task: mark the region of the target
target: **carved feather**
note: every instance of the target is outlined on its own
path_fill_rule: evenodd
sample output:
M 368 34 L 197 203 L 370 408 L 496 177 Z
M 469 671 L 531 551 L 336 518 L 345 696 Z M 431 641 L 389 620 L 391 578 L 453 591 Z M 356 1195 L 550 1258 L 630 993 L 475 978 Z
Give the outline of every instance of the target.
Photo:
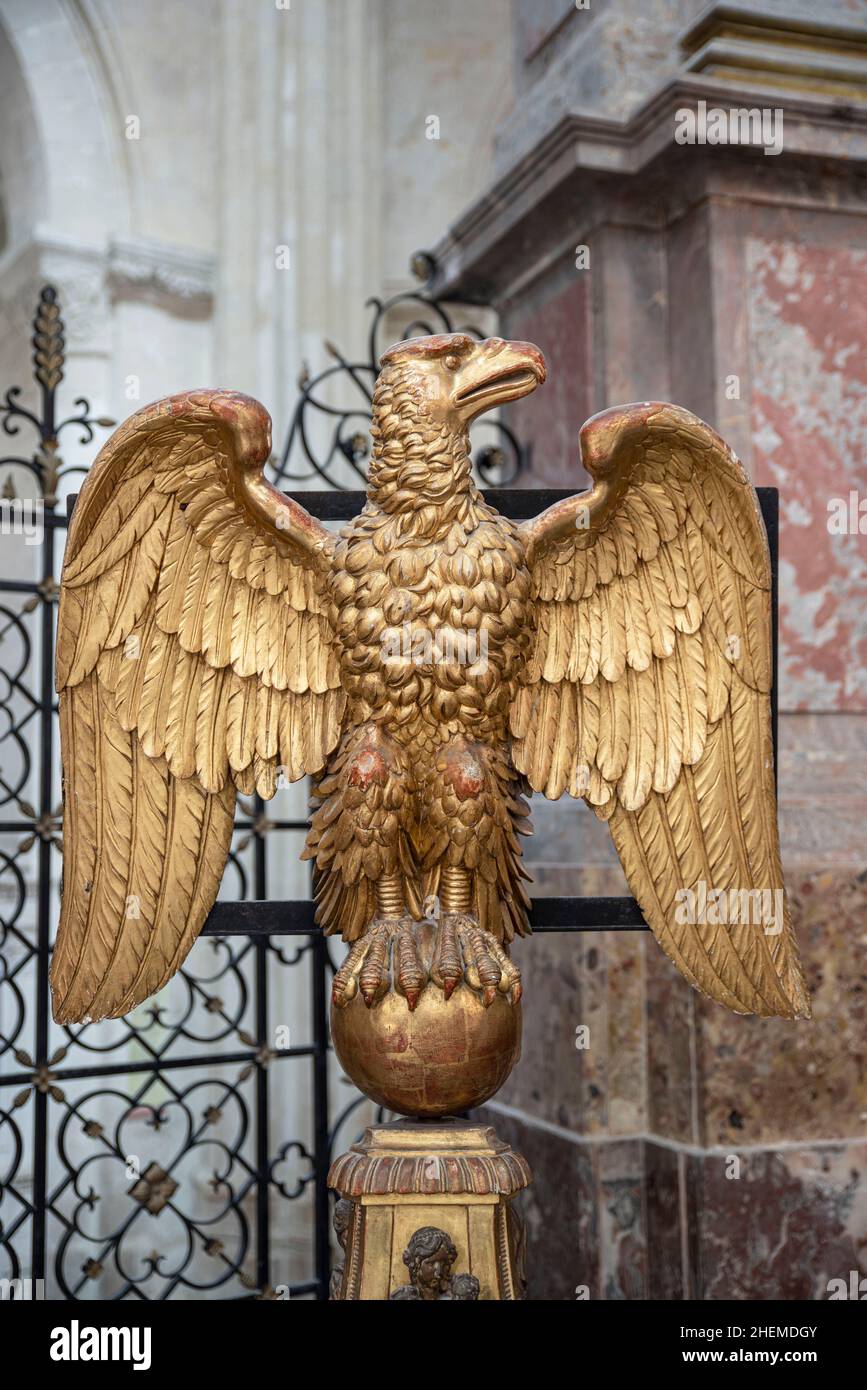
M 676 406 L 645 405 L 604 412 L 582 430 L 583 461 L 598 483 L 592 492 L 558 505 L 525 527 L 537 607 L 537 640 L 511 719 L 515 766 L 545 795 L 583 794 L 609 824 L 625 872 L 649 925 L 673 961 L 694 986 L 738 1012 L 803 1017 L 810 1011 L 785 898 L 779 852 L 770 732 L 770 575 L 765 535 L 755 493 L 738 461 L 709 427 Z M 582 691 L 575 717 L 562 718 L 573 688 Z M 584 510 L 591 526 L 573 525 Z
M 261 466 L 269 451 L 269 421 L 259 404 L 230 392 L 200 392 L 170 398 L 138 413 L 111 437 L 84 484 L 73 518 L 63 572 L 57 648 L 65 811 L 63 899 L 52 974 L 55 1019 L 64 1023 L 122 1015 L 164 984 L 184 960 L 216 895 L 230 844 L 235 789 L 269 795 L 275 790 L 278 752 L 291 779 L 319 770 L 339 738 L 344 703 L 320 586 L 332 538 L 296 505 L 268 491 L 267 506 L 285 509 L 284 525 L 263 520 Z

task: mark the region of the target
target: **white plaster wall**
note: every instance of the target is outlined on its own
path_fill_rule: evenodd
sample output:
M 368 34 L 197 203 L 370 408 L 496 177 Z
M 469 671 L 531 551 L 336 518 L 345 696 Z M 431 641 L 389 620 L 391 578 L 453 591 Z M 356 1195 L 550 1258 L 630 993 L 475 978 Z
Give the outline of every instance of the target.
M 511 0 L 443 0 L 433 5 L 414 0 L 383 0 L 383 90 L 384 120 L 382 210 L 384 228 L 381 277 L 384 284 L 406 284 L 406 267 L 413 252 L 436 244 L 440 232 L 483 193 L 491 181 L 494 133 L 513 103 Z M 439 119 L 439 140 L 427 138 L 427 118 L 432 115 Z

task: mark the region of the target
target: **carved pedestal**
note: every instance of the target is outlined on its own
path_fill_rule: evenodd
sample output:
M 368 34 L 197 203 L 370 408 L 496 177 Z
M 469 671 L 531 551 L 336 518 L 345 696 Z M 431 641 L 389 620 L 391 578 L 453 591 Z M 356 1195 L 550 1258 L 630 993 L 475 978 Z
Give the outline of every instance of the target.
M 361 1141 L 333 1163 L 328 1184 L 340 1194 L 334 1224 L 345 1253 L 345 1266 L 332 1276 L 332 1298 L 343 1300 L 511 1300 L 524 1298 L 523 1233 L 520 1220 L 511 1207 L 511 1198 L 532 1180 L 527 1162 L 497 1137 L 492 1127 L 446 1118 L 435 1122 L 401 1120 L 368 1128 Z

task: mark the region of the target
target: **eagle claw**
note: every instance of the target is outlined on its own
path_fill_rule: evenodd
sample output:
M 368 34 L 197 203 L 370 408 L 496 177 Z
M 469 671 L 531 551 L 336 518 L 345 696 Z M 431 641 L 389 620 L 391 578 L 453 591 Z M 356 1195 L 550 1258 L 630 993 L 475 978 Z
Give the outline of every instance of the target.
M 438 927 L 430 973 L 433 983 L 443 990 L 444 998 L 448 1000 L 461 980 L 480 995 L 486 1008 L 491 1006 L 498 994 L 504 994 L 512 1004 L 517 1004 L 522 993 L 520 972 L 494 935 L 480 926 L 478 920 L 469 913 L 443 913 Z
M 442 990 L 447 1001 L 461 982 L 479 995 L 487 1009 L 501 993 L 514 1005 L 520 1000 L 522 991 L 520 972 L 492 933 L 482 928 L 475 917 L 464 913 L 444 913 L 437 926 L 430 969 L 426 968 L 419 946 L 416 923 L 408 916 L 373 918 L 366 933 L 353 944 L 333 980 L 332 1001 L 336 1008 L 346 1008 L 359 992 L 368 1008 L 375 1006 L 390 988 L 404 997 L 410 1011 L 414 1011 L 429 980 Z
M 345 1008 L 359 991 L 367 1007 L 371 1007 L 381 999 L 390 986 L 405 997 L 410 1011 L 414 1010 L 428 977 L 419 954 L 414 934 L 415 922 L 408 916 L 393 917 L 374 917 L 363 937 L 354 943 L 334 978 L 332 989 L 332 1001 L 335 1007 Z

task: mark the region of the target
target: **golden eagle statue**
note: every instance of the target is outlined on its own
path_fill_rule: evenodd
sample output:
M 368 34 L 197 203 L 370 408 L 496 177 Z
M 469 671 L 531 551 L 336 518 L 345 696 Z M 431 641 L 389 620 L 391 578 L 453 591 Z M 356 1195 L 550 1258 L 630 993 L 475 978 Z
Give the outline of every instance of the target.
M 65 806 L 63 906 L 52 970 L 54 1017 L 62 1023 L 121 1016 L 161 988 L 181 965 L 215 900 L 229 849 L 236 792 L 272 797 L 280 779 L 318 778 L 306 856 L 314 860 L 318 923 L 353 944 L 333 983 L 338 1007 L 360 995 L 369 1006 L 395 991 L 401 1008 L 415 1010 L 423 991 L 438 990 L 441 1007 L 461 982 L 486 1004 L 521 995 L 508 943 L 529 929 L 519 835 L 530 832 L 526 791 L 583 796 L 609 825 L 626 877 L 657 940 L 689 982 L 736 1012 L 801 1018 L 810 1011 L 787 908 L 772 927 L 728 911 L 684 912 L 689 893 L 722 902 L 782 892 L 770 727 L 770 579 L 767 543 L 755 494 L 739 462 L 709 426 L 673 404 L 643 403 L 605 411 L 583 426 L 579 445 L 594 486 L 519 526 L 501 517 L 472 484 L 467 427 L 479 414 L 529 393 L 546 378 L 543 355 L 531 344 L 453 335 L 404 340 L 384 354 L 373 401 L 373 450 L 365 508 L 336 535 L 264 481 L 271 421 L 259 403 L 231 391 L 186 392 L 141 410 L 112 435 L 82 487 L 71 526 L 62 579 L 57 652 Z M 429 953 L 414 928 L 427 915 L 435 927 Z

